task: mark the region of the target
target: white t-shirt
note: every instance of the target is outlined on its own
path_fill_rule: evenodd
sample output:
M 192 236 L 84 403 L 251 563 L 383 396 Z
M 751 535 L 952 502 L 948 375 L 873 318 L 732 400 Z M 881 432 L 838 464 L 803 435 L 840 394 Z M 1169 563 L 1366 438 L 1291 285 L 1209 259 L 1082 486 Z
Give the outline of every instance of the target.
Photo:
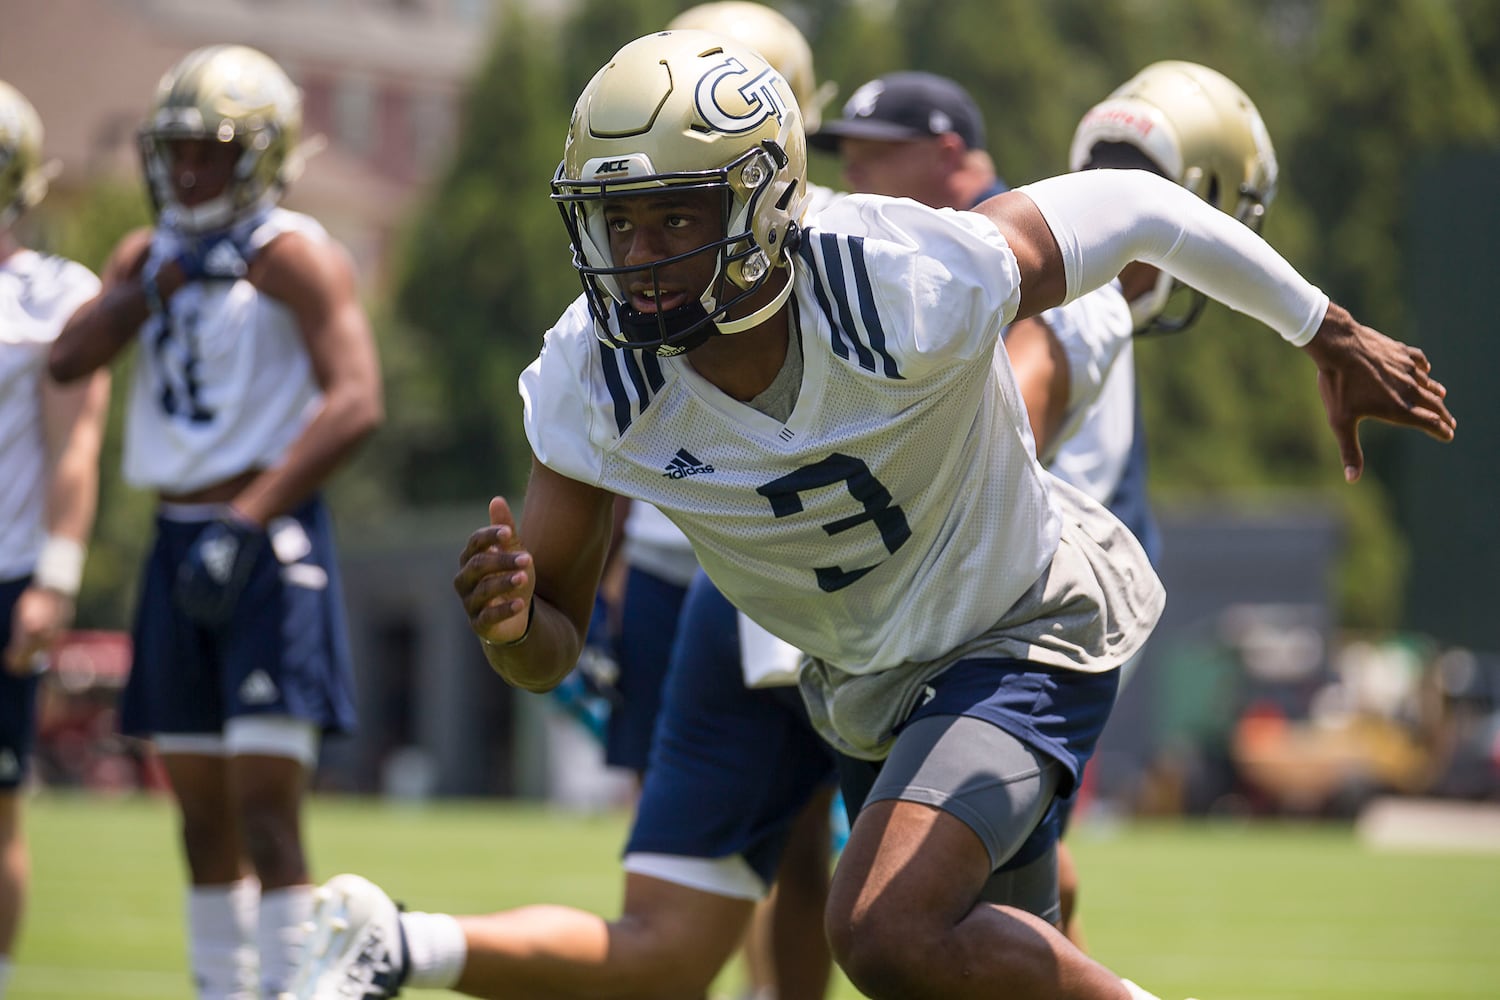
M 229 479 L 243 472 L 276 464 L 312 417 L 321 396 L 302 335 L 289 308 L 244 280 L 192 283 L 178 290 L 168 302 L 169 319 L 154 315 L 142 326 L 126 423 L 123 462 L 124 477 L 132 486 L 174 493 L 188 492 Z M 282 233 L 296 230 L 316 240 L 328 239 L 325 230 L 312 218 L 277 208 L 255 227 L 249 241 L 257 250 Z M 160 228 L 154 235 L 151 254 L 171 254 L 176 235 Z
M 90 270 L 70 260 L 22 249 L 0 264 L 0 471 L 0 580 L 16 579 L 31 573 L 45 535 L 45 502 L 48 483 L 41 394 L 49 349 L 76 308 L 99 293 L 100 281 Z

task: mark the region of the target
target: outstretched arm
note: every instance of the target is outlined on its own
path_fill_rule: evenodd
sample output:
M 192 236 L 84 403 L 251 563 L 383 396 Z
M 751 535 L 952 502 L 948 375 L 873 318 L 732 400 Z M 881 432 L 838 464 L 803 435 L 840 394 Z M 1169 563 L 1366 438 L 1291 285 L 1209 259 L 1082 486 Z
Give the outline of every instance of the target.
M 1130 261 L 1145 260 L 1210 296 L 1273 327 L 1294 346 L 1303 347 L 1318 367 L 1325 408 L 1342 456 L 1347 481 L 1357 481 L 1364 465 L 1356 431 L 1360 420 L 1371 418 L 1418 429 L 1441 441 L 1452 440 L 1456 424 L 1445 403 L 1446 389 L 1432 377 L 1424 354 L 1359 323 L 1308 282 L 1256 234 L 1178 186 L 1144 171 L 1093 170 L 1052 178 L 993 199 L 976 209 L 991 218 L 1010 242 L 1020 268 L 1022 296 L 1017 318 L 1029 316 L 1108 282 Z

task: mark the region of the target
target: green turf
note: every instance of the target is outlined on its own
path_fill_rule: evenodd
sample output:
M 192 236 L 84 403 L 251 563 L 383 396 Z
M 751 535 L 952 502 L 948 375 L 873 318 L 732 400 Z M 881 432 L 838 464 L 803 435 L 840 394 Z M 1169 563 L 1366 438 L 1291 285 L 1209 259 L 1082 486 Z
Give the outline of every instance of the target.
M 1095 957 L 1170 1000 L 1194 996 L 1209 1000 L 1419 1000 L 1496 997 L 1500 982 L 1500 859 L 1496 855 L 1375 854 L 1360 847 L 1347 827 L 1164 825 L 1078 831 L 1073 840 L 1083 875 L 1085 925 Z M 162 800 L 80 798 L 47 795 L 28 803 L 34 874 L 32 903 L 8 1000 L 190 1000 L 182 959 L 181 877 L 170 810 Z M 351 869 L 370 876 L 419 909 L 480 912 L 531 902 L 568 903 L 611 914 L 619 902 L 618 849 L 625 831 L 624 816 L 581 818 L 495 803 L 411 809 L 327 797 L 312 803 L 309 822 L 313 863 L 319 873 Z M 831 995 L 840 1000 L 858 995 L 841 982 Z M 414 998 L 442 995 L 410 990 Z

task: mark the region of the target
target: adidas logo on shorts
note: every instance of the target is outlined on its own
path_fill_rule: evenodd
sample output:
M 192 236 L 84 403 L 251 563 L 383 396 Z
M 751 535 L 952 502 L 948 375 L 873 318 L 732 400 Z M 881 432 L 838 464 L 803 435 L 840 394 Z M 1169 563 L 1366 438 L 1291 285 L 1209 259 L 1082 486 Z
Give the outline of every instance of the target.
M 261 705 L 273 703 L 279 699 L 279 690 L 276 685 L 264 670 L 257 669 L 247 676 L 237 691 L 240 701 L 247 705 Z

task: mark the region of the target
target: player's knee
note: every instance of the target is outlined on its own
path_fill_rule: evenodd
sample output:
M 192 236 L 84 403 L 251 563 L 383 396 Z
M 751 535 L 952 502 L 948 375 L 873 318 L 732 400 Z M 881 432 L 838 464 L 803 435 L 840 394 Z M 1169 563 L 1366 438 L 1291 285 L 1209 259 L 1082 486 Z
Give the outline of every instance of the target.
M 926 943 L 927 936 L 921 927 L 878 908 L 852 913 L 837 913 L 830 907 L 826 928 L 834 960 L 863 995 L 875 998 L 914 995 L 931 982 L 924 972 L 925 964 L 938 951 L 935 945 Z

